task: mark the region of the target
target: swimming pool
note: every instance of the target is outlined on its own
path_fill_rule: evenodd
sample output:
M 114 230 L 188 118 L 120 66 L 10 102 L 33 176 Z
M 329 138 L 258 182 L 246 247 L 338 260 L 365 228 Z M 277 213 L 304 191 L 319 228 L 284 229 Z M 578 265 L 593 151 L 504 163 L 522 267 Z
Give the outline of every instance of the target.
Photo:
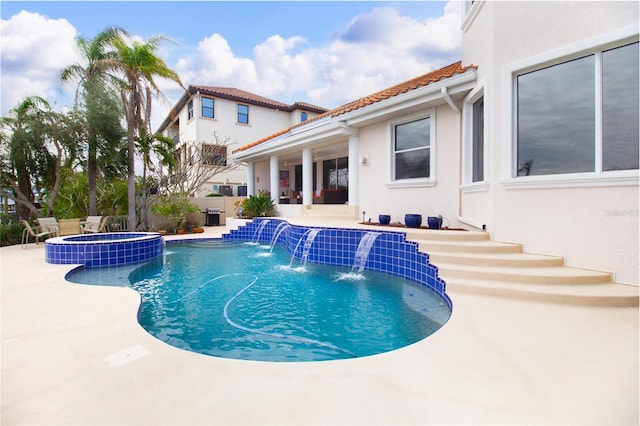
M 398 349 L 423 339 L 443 326 L 451 314 L 451 304 L 442 286 L 442 293 L 399 275 L 410 269 L 407 254 L 402 268 L 396 258 L 395 276 L 372 270 L 403 251 L 396 232 L 389 235 L 361 231 L 295 227 L 280 221 L 256 221 L 218 240 L 188 240 L 169 242 L 164 257 L 139 265 L 114 268 L 75 270 L 66 277 L 72 282 L 130 286 L 140 294 L 142 301 L 137 320 L 147 331 L 164 342 L 183 349 L 220 357 L 269 361 L 315 361 L 361 357 Z M 319 264 L 318 259 L 330 260 L 331 264 Z M 347 256 L 340 256 L 338 252 L 354 252 Z

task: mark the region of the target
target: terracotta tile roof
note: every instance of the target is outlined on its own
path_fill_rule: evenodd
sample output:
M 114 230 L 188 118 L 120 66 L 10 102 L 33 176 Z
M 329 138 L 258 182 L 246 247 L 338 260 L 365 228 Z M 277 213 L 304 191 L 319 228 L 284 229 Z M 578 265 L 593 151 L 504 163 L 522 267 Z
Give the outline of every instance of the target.
M 236 88 L 220 87 L 206 86 L 190 85 L 188 91 L 193 94 L 199 92 L 202 94 L 234 100 L 243 101 L 250 103 L 274 108 L 282 110 L 289 110 L 290 105 L 264 97 L 242 90 Z
M 294 104 L 289 107 L 292 111 L 296 109 L 301 109 L 312 112 L 319 113 L 323 113 L 328 111 L 328 109 L 314 105 L 304 102 L 295 102 Z
M 417 77 L 372 94 L 323 113 L 306 121 L 282 130 L 234 150 L 234 152 L 244 151 L 260 144 L 268 141 L 284 134 L 295 128 L 303 126 L 326 117 L 336 117 L 367 106 L 419 88 L 452 76 L 456 74 L 461 74 L 470 69 L 477 69 L 474 65 L 463 67 L 461 61 L 455 63 L 434 71 Z
M 242 90 L 235 88 L 210 86 L 190 85 L 185 93 L 174 106 L 160 126 L 158 131 L 162 132 L 178 114 L 192 95 L 198 92 L 205 95 L 239 101 L 283 111 L 291 112 L 297 109 L 301 109 L 306 111 L 320 114 L 325 113 L 329 109 L 303 102 L 296 102 L 291 105 L 261 96 Z

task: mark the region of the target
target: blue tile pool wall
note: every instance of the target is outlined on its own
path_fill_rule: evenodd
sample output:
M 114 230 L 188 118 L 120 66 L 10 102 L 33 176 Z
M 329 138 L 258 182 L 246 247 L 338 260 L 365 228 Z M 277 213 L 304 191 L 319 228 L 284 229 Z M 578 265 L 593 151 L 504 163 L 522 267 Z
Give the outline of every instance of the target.
M 451 302 L 446 293 L 446 283 L 438 275 L 438 268 L 429 262 L 429 255 L 419 251 L 417 243 L 405 241 L 406 235 L 400 232 L 375 231 L 379 233 L 370 250 L 365 269 L 386 273 L 392 275 L 406 278 L 426 286 L 442 296 L 451 309 Z M 309 250 L 307 261 L 314 263 L 321 263 L 349 267 L 353 266 L 356 252 L 362 238 L 368 231 L 361 229 L 321 228 L 290 225 L 282 232 L 276 243 L 285 246 L 288 252 L 296 259 L 302 259 L 304 240 L 311 229 L 320 229 Z M 270 243 L 279 224 L 286 221 L 275 219 L 256 219 L 243 226 L 224 235 L 223 239 L 254 241 L 264 244 Z M 265 220 L 269 221 L 264 226 L 258 238 L 260 223 Z
M 98 267 L 120 265 L 135 263 L 152 259 L 161 255 L 163 250 L 164 242 L 160 234 L 149 236 L 145 234 L 132 238 L 132 234 L 128 233 L 112 234 L 98 234 L 87 236 L 70 237 L 63 239 L 50 239 L 45 242 L 46 254 L 46 262 L 54 264 L 81 264 L 87 267 Z

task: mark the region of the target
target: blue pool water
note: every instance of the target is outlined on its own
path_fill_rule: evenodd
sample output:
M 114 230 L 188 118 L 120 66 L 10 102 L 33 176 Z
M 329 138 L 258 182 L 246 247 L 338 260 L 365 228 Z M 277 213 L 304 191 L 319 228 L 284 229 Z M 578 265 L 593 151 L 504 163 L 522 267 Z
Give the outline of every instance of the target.
M 229 358 L 268 361 L 317 361 L 362 357 L 394 350 L 422 340 L 443 326 L 451 314 L 450 302 L 435 291 L 405 278 L 362 268 L 311 263 L 303 256 L 304 244 L 269 244 L 277 236 L 275 228 L 270 233 L 250 241 L 232 240 L 201 240 L 167 245 L 164 256 L 141 264 L 109 268 L 77 269 L 68 275 L 67 280 L 77 283 L 128 286 L 140 293 L 142 301 L 138 316 L 139 323 L 151 334 L 174 347 L 209 355 Z

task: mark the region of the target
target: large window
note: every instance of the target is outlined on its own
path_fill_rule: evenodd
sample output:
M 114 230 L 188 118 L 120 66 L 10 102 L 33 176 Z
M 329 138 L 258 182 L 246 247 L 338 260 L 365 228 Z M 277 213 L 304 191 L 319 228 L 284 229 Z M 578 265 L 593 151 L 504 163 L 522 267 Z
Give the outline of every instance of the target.
M 202 96 L 201 116 L 205 118 L 215 118 L 215 112 L 214 107 L 215 103 L 213 98 L 203 97 Z
M 237 106 L 237 122 L 241 124 L 249 124 L 249 105 L 239 104 Z
M 206 144 L 202 144 L 202 164 L 206 165 L 219 166 L 227 166 L 227 147 L 225 146 L 214 145 Z
M 393 170 L 393 176 L 392 180 L 400 180 L 424 178 L 431 178 L 431 121 L 430 117 L 425 117 L 417 120 L 401 123 L 394 124 L 392 132 L 393 142 L 393 160 L 392 164 Z
M 638 136 L 639 92 L 638 42 L 616 48 L 602 51 L 517 76 L 516 83 L 517 96 L 516 141 L 517 168 L 514 172 L 517 176 L 542 175 L 638 169 L 639 140 Z
M 639 103 L 639 60 L 638 43 L 625 46 L 605 51 L 602 56 L 603 93 L 602 110 L 603 154 L 602 167 L 604 171 L 639 169 L 639 122 L 638 118 L 640 114 Z
M 348 156 L 335 159 L 327 160 L 323 161 L 323 187 L 326 189 L 348 189 Z

